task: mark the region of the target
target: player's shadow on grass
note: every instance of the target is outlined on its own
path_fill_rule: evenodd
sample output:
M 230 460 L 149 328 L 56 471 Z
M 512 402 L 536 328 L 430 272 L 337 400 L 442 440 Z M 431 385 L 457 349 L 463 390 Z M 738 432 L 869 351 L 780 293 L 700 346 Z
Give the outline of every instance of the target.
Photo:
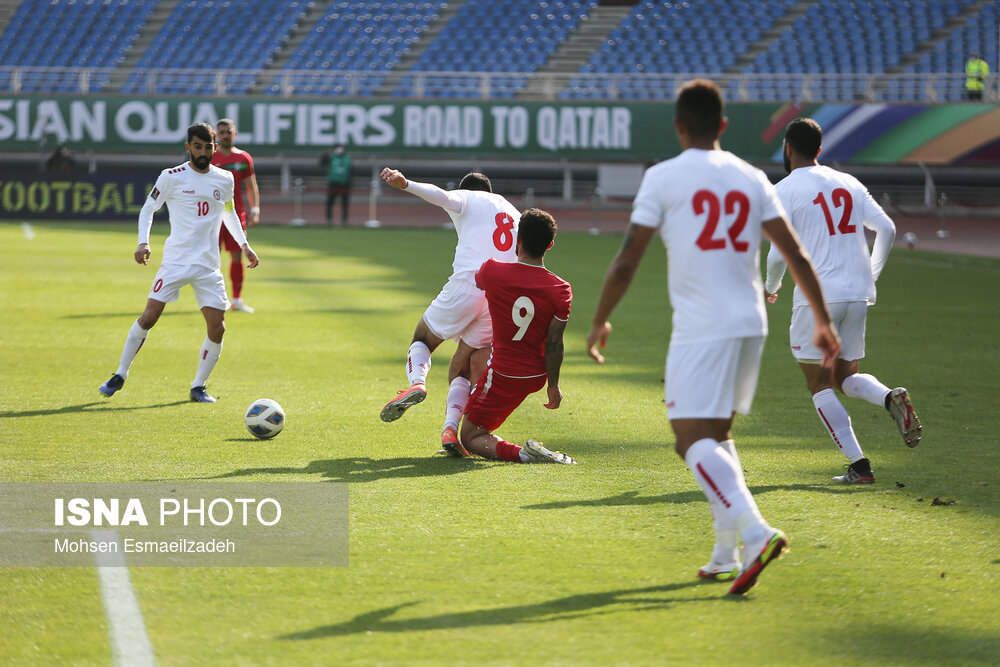
M 376 632 L 393 633 L 495 626 L 506 626 L 519 623 L 553 622 L 624 611 L 638 611 L 667 609 L 679 603 L 717 601 L 725 590 L 715 586 L 713 596 L 679 597 L 670 593 L 703 584 L 697 580 L 683 583 L 573 595 L 535 604 L 500 607 L 395 620 L 390 619 L 397 611 L 420 603 L 409 602 L 361 614 L 341 623 L 320 626 L 300 632 L 283 635 L 278 638 L 289 640 L 308 640 Z
M 452 457 L 439 456 L 435 457 L 399 457 L 380 459 L 361 457 L 312 461 L 302 467 L 269 467 L 241 469 L 215 476 L 207 479 L 224 479 L 262 475 L 318 475 L 325 479 L 336 482 L 363 483 L 392 478 L 408 478 L 441 476 L 459 474 L 495 465 L 489 461 L 470 458 L 457 459 Z
M 126 406 L 114 405 L 104 400 L 75 405 L 65 406 L 57 408 L 19 411 L 8 411 L 0 412 L 0 418 L 13 418 L 57 415 L 62 414 L 86 412 L 108 412 L 145 410 L 169 407 L 186 404 L 189 400 L 180 400 L 168 403 L 150 405 Z
M 522 506 L 522 509 L 544 510 L 574 507 L 636 506 L 666 504 L 686 504 L 705 500 L 705 496 L 699 489 L 690 491 L 650 496 L 640 496 L 638 491 L 629 491 L 616 495 L 602 498 L 558 501 Z M 754 486 L 749 489 L 754 496 L 773 491 L 805 491 L 838 494 L 852 491 L 843 485 L 831 486 L 820 484 L 793 484 L 790 485 Z
M 136 318 L 141 312 L 141 310 L 119 313 L 92 313 L 70 314 L 62 315 L 61 318 L 70 320 L 87 319 L 121 318 L 126 317 Z M 174 317 L 178 315 L 183 315 L 187 316 L 200 313 L 196 310 L 165 310 L 160 317 Z

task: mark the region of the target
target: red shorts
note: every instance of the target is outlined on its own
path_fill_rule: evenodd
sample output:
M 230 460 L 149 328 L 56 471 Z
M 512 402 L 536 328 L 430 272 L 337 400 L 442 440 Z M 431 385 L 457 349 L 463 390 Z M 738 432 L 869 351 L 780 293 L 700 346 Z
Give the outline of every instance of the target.
M 527 378 L 514 378 L 495 373 L 492 368 L 488 368 L 478 381 L 471 394 L 465 413 L 467 420 L 474 424 L 491 432 L 500 427 L 506 419 L 529 395 L 538 391 L 546 385 L 547 375 Z
M 220 231 L 220 243 L 224 249 L 231 252 L 234 251 L 240 251 L 241 247 L 236 242 L 224 224 L 223 224 Z M 245 211 L 238 214 L 243 230 L 246 231 L 246 224 Z

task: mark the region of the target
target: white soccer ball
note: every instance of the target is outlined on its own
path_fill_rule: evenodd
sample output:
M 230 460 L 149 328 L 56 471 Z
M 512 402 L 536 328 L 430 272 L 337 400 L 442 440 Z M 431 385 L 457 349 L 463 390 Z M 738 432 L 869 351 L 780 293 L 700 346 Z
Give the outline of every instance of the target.
M 911 249 L 914 248 L 917 242 L 917 235 L 913 232 L 906 232 L 903 237 L 903 240 L 906 246 Z
M 283 408 L 275 401 L 264 397 L 253 402 L 248 408 L 245 414 L 245 423 L 249 432 L 258 439 L 269 439 L 281 432 L 285 423 L 285 414 Z

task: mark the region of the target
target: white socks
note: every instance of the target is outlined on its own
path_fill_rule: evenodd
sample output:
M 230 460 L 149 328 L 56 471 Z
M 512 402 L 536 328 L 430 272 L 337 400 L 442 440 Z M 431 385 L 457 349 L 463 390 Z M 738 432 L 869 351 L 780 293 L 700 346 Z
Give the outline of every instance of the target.
M 192 384 L 192 388 L 205 386 L 210 375 L 220 356 L 222 349 L 222 343 L 216 343 L 206 337 L 200 352 L 198 369 L 194 380 Z
M 426 379 L 431 363 L 431 350 L 422 342 L 418 341 L 412 343 L 408 350 L 407 357 L 407 377 L 411 386 L 414 384 L 426 384 Z
M 830 388 L 817 393 L 813 397 L 814 405 L 821 420 L 835 443 L 847 459 L 852 463 L 864 457 L 858 441 L 852 427 L 850 416 L 837 398 L 834 389 Z
M 461 417 L 469 400 L 471 389 L 471 384 L 469 380 L 463 377 L 459 377 L 451 382 L 448 393 L 447 398 L 446 410 L 444 428 L 452 427 L 457 431 Z
M 694 474 L 696 480 L 710 502 L 717 501 L 713 509 L 726 517 L 740 534 L 744 544 L 750 544 L 763 538 L 770 529 L 760 514 L 755 502 L 746 485 L 742 470 L 737 462 L 719 442 L 709 438 L 696 441 L 687 451 L 685 461 Z
M 875 405 L 885 407 L 885 396 L 890 393 L 890 389 L 873 376 L 869 374 L 856 373 L 845 378 L 842 384 L 842 388 L 845 395 L 862 399 Z
M 714 562 L 721 563 L 739 562 L 738 546 L 739 542 L 739 534 L 734 523 L 725 512 L 719 500 L 715 498 L 709 500 L 716 537 L 712 558 Z M 720 443 L 721 447 L 732 456 L 738 468 L 740 465 L 733 440 L 729 439 Z
M 135 321 L 130 329 L 125 342 L 120 360 L 119 368 L 115 373 L 123 378 L 127 378 L 130 367 L 147 336 L 149 331 L 144 329 Z

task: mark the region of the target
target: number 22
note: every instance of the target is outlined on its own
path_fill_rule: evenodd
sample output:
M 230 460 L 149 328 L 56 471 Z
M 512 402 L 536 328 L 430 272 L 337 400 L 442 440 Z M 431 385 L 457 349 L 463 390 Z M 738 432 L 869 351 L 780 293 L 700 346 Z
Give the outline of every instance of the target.
M 707 213 L 707 219 L 705 225 L 697 239 L 696 243 L 703 251 L 726 249 L 726 238 L 713 238 L 719 221 L 722 207 L 718 197 L 710 190 L 699 190 L 695 194 L 691 204 L 696 215 Z M 731 215 L 736 214 L 736 218 L 726 231 L 735 252 L 747 252 L 749 248 L 749 242 L 739 240 L 739 236 L 743 232 L 749 216 L 750 206 L 749 198 L 742 192 L 734 190 L 727 193 L 724 198 L 725 215 Z

